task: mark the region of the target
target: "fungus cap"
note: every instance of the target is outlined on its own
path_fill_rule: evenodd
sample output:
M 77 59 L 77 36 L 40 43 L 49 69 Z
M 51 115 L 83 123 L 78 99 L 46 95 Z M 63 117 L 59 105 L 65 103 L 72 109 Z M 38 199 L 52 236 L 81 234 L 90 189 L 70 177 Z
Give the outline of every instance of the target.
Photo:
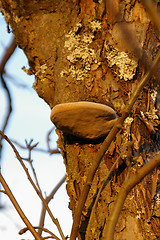
M 54 107 L 51 112 L 51 120 L 55 125 L 56 127 L 66 133 L 76 136 L 80 138 L 90 139 L 94 139 L 102 137 L 108 134 L 108 133 L 117 119 L 116 113 L 115 113 L 114 109 L 108 106 L 103 104 L 85 101 L 80 101 L 82 102 L 76 102 L 59 104 Z

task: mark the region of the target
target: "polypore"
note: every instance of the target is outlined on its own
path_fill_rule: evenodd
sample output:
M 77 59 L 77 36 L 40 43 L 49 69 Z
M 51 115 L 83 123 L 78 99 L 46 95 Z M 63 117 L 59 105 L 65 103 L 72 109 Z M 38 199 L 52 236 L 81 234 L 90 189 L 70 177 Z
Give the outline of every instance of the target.
M 51 112 L 51 120 L 55 125 L 56 127 L 66 133 L 76 136 L 80 138 L 89 139 L 95 139 L 100 138 L 108 134 L 108 133 L 117 119 L 116 113 L 115 113 L 114 109 L 104 104 L 85 101 L 80 101 L 82 102 L 76 102 L 59 104 L 54 107 Z

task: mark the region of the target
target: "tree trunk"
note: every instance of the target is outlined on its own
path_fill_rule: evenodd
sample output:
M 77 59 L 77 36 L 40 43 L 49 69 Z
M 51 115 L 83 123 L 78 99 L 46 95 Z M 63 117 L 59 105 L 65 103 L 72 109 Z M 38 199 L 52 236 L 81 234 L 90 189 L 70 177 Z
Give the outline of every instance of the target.
M 35 74 L 35 81 L 33 86 L 39 96 L 45 100 L 52 109 L 56 104 L 80 101 L 89 101 L 102 102 L 114 107 L 117 116 L 121 116 L 122 110 L 146 70 L 147 60 L 145 56 L 155 57 L 159 47 L 158 33 L 145 11 L 142 4 L 138 0 L 128 1 L 120 1 L 86 0 L 44 0 L 36 1 L 12 0 L 8 1 L 0 0 L 1 9 L 7 22 L 11 26 L 18 44 L 24 51 L 29 61 L 30 69 L 26 72 Z M 103 235 L 104 225 L 109 216 L 118 192 L 128 172 L 132 175 L 140 167 L 152 159 L 159 150 L 159 106 L 160 98 L 156 81 L 156 77 L 152 77 L 151 81 L 142 91 L 133 108 L 131 115 L 125 120 L 123 129 L 119 132 L 106 153 L 96 173 L 82 214 L 78 239 L 85 239 L 86 234 L 91 239 L 101 239 Z M 134 239 L 139 240 L 158 239 L 160 219 L 158 196 L 158 169 L 154 171 L 132 190 L 125 201 L 114 235 L 115 239 Z M 104 139 L 92 140 L 81 139 L 57 130 L 58 136 L 58 146 L 61 150 L 66 167 L 67 179 L 67 191 L 70 198 L 70 205 L 73 215 L 90 167 L 95 158 L 96 154 Z M 91 212 L 98 191 L 113 164 L 118 158 L 116 169 L 106 184 L 101 194 L 89 228 L 89 220 Z

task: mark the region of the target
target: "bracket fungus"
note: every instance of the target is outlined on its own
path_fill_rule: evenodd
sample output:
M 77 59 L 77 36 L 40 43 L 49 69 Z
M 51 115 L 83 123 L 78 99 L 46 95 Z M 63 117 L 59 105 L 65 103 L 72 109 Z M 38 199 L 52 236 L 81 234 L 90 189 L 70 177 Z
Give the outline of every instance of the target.
M 80 138 L 89 139 L 95 139 L 100 138 L 106 136 L 111 129 L 117 119 L 116 113 L 115 113 L 114 109 L 108 106 L 103 104 L 85 101 L 79 101 L 81 102 L 76 102 L 59 104 L 54 107 L 51 112 L 51 120 L 55 125 L 56 127 L 66 133 L 76 136 Z

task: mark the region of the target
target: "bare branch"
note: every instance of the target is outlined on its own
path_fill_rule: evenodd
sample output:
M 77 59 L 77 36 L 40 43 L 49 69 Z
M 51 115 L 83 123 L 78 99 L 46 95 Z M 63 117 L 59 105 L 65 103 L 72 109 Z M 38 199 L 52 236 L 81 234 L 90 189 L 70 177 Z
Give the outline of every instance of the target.
M 35 147 L 31 150 L 44 153 L 48 153 L 52 155 L 52 154 L 56 154 L 61 152 L 57 149 L 54 149 L 48 148 L 48 151 L 47 149 L 39 148 L 37 146 Z M 27 150 L 28 148 L 17 141 L 13 139 L 11 139 L 12 142 L 22 149 Z
M 2 73 L 0 73 L 0 77 L 1 77 L 2 84 L 7 94 L 8 103 L 8 107 L 6 116 L 4 122 L 4 123 L 1 129 L 2 129 L 3 132 L 5 132 L 6 127 L 8 123 L 10 115 L 11 115 L 12 109 L 12 101 L 10 91 L 5 81 Z M 0 140 L 2 140 L 1 138 Z
M 108 220 L 105 225 L 104 236 L 105 237 L 102 239 L 111 240 L 113 239 L 114 231 L 116 225 L 122 208 L 125 200 L 128 194 L 134 186 L 138 184 L 141 180 L 155 168 L 159 166 L 160 164 L 160 155 L 158 155 L 149 162 L 149 163 L 145 165 L 137 171 L 134 175 L 129 178 L 126 179 L 126 180 L 120 189 L 115 203 L 113 207 L 112 211 Z
M 50 238 L 55 239 L 57 239 L 55 237 L 51 236 L 46 236 L 48 237 L 43 237 L 43 240 L 46 239 L 52 239 Z
M 56 186 L 45 200 L 47 204 L 49 203 L 54 196 L 57 191 L 62 185 L 65 181 L 66 177 L 66 175 L 65 175 Z M 38 233 L 40 237 L 42 233 L 42 229 L 44 225 L 45 216 L 46 212 L 46 207 L 44 205 L 43 203 L 42 212 L 41 210 L 41 215 L 40 220 Z
M 6 182 L 1 173 L 0 174 L 0 181 L 4 189 L 5 189 L 6 193 L 11 201 L 13 205 L 17 211 L 19 215 L 30 231 L 35 238 L 36 240 L 40 240 L 42 239 L 37 233 L 34 228 L 29 221 L 23 212 L 18 203 L 13 195 Z
M 106 138 L 101 146 L 91 167 L 88 174 L 87 179 L 84 186 L 79 200 L 75 210 L 74 217 L 71 234 L 70 240 L 75 240 L 78 233 L 79 226 L 82 212 L 83 208 L 89 192 L 91 185 L 92 182 L 97 169 L 105 153 L 118 132 L 122 127 L 122 125 L 124 121 L 129 114 L 136 100 L 143 88 L 147 83 L 151 77 L 152 73 L 160 59 L 160 51 L 159 51 L 150 69 L 144 76 L 141 80 L 138 85 L 127 104 L 122 113 L 122 115 L 116 122 Z
M 2 56 L 2 60 L 0 64 L 0 73 L 2 84 L 4 88 L 6 91 L 9 104 L 8 110 L 8 114 L 7 114 L 5 122 L 3 128 L 2 126 L 2 131 L 4 132 L 8 122 L 8 120 L 12 110 L 11 97 L 10 92 L 5 81 L 3 76 L 4 72 L 4 69 L 7 62 L 14 52 L 17 46 L 14 36 L 13 38 L 10 45 L 6 50 L 4 54 L 4 56 Z
M 59 223 L 58 220 L 59 219 L 54 218 L 54 217 L 49 207 L 46 202 L 41 193 L 36 186 L 31 177 L 28 171 L 28 170 L 22 160 L 22 159 L 19 154 L 16 148 L 15 147 L 5 134 L 1 131 L 0 130 L 0 135 L 7 141 L 12 148 L 15 153 L 17 158 L 22 166 L 28 178 L 28 179 L 36 192 L 46 208 L 48 213 L 52 220 L 55 225 L 56 225 L 63 240 L 65 240 L 65 237 L 63 233 Z
M 33 166 L 33 162 L 31 158 L 31 151 L 35 148 L 37 147 L 38 143 L 37 143 L 33 145 L 32 144 L 33 140 L 32 138 L 28 144 L 27 139 L 26 142 L 26 147 L 29 151 L 29 155 L 27 160 L 29 163 L 33 173 L 36 183 L 38 189 L 41 193 L 42 195 L 42 193 L 38 180 L 35 170 Z
M 0 76 L 3 88 L 5 89 L 7 95 L 8 105 L 7 113 L 5 117 L 4 123 L 1 129 L 4 133 L 6 128 L 6 127 L 8 123 L 8 121 L 12 111 L 12 101 L 10 92 L 8 87 L 5 81 L 3 76 L 4 72 L 4 69 L 7 62 L 12 55 L 15 50 L 17 45 L 15 39 L 16 38 L 13 38 L 10 45 L 6 50 L 3 56 L 2 57 L 2 61 L 0 63 Z M 0 136 L 0 157 L 1 159 L 2 143 L 2 139 Z
M 50 233 L 48 234 L 52 235 L 46 238 L 51 238 L 58 240 L 60 240 L 57 236 L 47 229 L 45 228 L 38 227 L 34 227 L 34 229 L 40 229 L 45 232 Z M 24 228 L 20 230 L 19 233 L 21 235 L 25 233 L 25 232 L 29 230 L 28 228 Z M 45 238 L 41 238 L 44 239 L 45 239 Z
M 0 190 L 0 194 L 1 193 L 7 194 L 6 191 L 2 190 Z
M 15 50 L 17 46 L 15 38 L 13 36 L 13 38 L 10 45 L 5 51 L 4 56 L 2 56 L 2 60 L 0 64 L 0 73 L 4 74 L 2 73 L 4 73 L 4 69 L 7 62 L 12 55 Z

